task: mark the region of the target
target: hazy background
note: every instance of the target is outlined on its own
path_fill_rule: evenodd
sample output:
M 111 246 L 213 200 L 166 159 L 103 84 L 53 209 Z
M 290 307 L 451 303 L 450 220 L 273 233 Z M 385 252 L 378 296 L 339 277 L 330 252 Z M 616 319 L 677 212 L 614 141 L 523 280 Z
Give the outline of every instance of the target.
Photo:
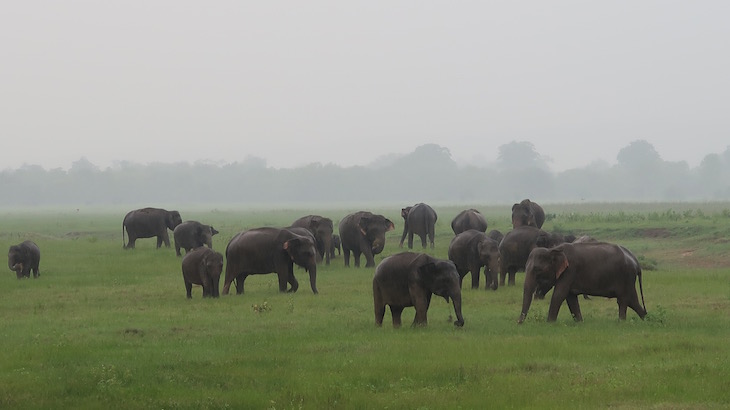
M 730 4 L 726 1 L 622 1 L 600 2 L 570 1 L 485 2 L 405 1 L 161 1 L 13 1 L 0 4 L 0 37 L 2 41 L 0 72 L 0 169 L 14 169 L 29 164 L 66 169 L 83 157 L 102 169 L 129 161 L 141 164 L 206 161 L 220 165 L 259 157 L 271 168 L 290 168 L 318 162 L 346 167 L 366 164 L 389 153 L 407 154 L 425 143 L 447 147 L 457 164 L 497 164 L 499 147 L 514 141 L 529 141 L 554 173 L 584 167 L 600 159 L 613 167 L 619 151 L 637 139 L 648 142 L 665 162 L 685 161 L 689 168 L 699 167 L 706 154 L 722 154 L 730 142 Z

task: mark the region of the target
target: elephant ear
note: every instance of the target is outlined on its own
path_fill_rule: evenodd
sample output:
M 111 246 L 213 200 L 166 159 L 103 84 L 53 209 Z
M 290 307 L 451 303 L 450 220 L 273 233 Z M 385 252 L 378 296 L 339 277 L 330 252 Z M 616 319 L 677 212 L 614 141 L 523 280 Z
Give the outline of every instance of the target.
M 215 235 L 219 233 L 219 231 L 217 231 L 214 227 L 210 226 L 209 227 L 211 232 L 211 236 Z
M 552 253 L 553 266 L 555 267 L 556 279 L 558 279 L 564 271 L 568 268 L 569 264 L 568 260 L 564 252 L 561 250 L 556 249 L 551 251 Z
M 293 239 L 288 240 L 283 243 L 283 249 L 286 250 L 292 260 L 294 260 L 294 252 L 296 248 L 300 245 L 301 240 L 297 238 L 293 238 Z
M 370 218 L 365 216 L 364 216 L 362 217 L 361 217 L 358 225 L 363 236 L 367 236 L 367 231 L 370 224 Z
M 385 221 L 386 227 L 386 232 L 395 229 L 394 224 L 393 222 L 386 218 Z
M 428 262 L 420 266 L 416 269 L 421 279 L 427 286 L 429 289 L 434 279 L 434 274 L 436 271 L 436 266 L 434 262 Z

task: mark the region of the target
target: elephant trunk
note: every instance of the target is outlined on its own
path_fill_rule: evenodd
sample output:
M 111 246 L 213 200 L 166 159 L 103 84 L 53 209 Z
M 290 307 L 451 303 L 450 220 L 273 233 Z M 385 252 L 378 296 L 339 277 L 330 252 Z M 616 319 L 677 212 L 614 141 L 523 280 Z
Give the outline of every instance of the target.
M 316 285 L 317 267 L 316 263 L 313 263 L 307 270 L 309 274 L 311 288 L 314 294 L 318 294 L 318 291 Z
M 464 319 L 462 314 L 461 301 L 461 296 L 460 292 L 456 292 L 458 293 L 452 294 L 451 298 L 453 303 L 454 309 L 457 319 L 454 323 L 455 326 L 462 327 L 464 324 Z
M 220 296 L 219 289 L 219 277 L 215 278 L 212 278 L 211 282 L 211 295 L 213 298 L 217 298 Z
M 332 239 L 331 235 L 324 236 L 322 243 L 324 244 L 323 245 L 325 262 L 326 265 L 330 265 L 330 252 L 332 248 Z
M 383 251 L 385 243 L 385 240 L 376 239 L 372 244 L 371 248 L 373 256 L 374 255 L 379 254 Z
M 523 323 L 526 318 L 528 312 L 532 301 L 536 286 L 536 282 L 533 276 L 528 273 L 526 276 L 524 285 L 523 294 L 523 299 L 522 310 L 520 316 L 518 320 L 518 324 Z

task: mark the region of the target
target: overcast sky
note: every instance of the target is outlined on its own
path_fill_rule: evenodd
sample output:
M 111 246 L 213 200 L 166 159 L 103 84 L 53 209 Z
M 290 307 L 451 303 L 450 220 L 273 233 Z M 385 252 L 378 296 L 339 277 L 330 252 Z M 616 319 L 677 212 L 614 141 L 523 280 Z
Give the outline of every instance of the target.
M 556 171 L 584 166 L 599 159 L 613 164 L 620 149 L 641 138 L 652 144 L 663 159 L 697 165 L 706 154 L 724 152 L 730 142 L 730 1 L 713 1 L 319 1 L 92 1 L 11 1 L 0 4 L 0 170 L 28 164 L 66 168 L 82 156 L 103 168 L 123 159 L 140 163 L 208 160 L 225 164 L 252 156 L 265 158 L 271 167 L 293 167 L 315 162 L 349 166 L 366 164 L 383 154 L 412 152 L 419 145 L 432 142 L 448 148 L 457 161 L 495 161 L 498 147 L 513 141 L 530 141 Z

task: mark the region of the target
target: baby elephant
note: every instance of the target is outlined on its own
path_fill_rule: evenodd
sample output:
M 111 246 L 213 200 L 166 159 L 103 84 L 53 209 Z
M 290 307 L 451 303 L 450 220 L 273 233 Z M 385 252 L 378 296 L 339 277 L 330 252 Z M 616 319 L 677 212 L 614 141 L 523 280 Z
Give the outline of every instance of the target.
M 186 253 L 195 248 L 205 245 L 209 248 L 212 248 L 212 237 L 220 232 L 209 225 L 203 224 L 197 221 L 186 221 L 175 227 L 173 233 L 176 251 L 177 256 L 181 256 L 180 248 L 184 249 Z
M 223 255 L 209 248 L 203 247 L 199 247 L 187 253 L 182 260 L 182 271 L 187 294 L 187 298 L 191 298 L 192 284 L 202 285 L 203 289 L 203 297 L 219 297 L 219 281 L 223 266 Z
M 9 248 L 8 259 L 8 265 L 11 270 L 15 271 L 18 279 L 25 277 L 29 277 L 32 269 L 34 278 L 38 278 L 40 274 L 39 270 L 40 252 L 38 247 L 33 241 L 27 240 L 17 245 L 14 245 Z
M 444 297 L 447 302 L 452 299 L 457 320 L 454 325 L 463 327 L 464 323 L 461 308 L 461 298 L 460 279 L 455 265 L 452 261 L 437 259 L 422 253 L 403 252 L 386 258 L 377 266 L 373 281 L 373 294 L 376 326 L 382 326 L 386 305 L 390 306 L 394 327 L 400 327 L 402 310 L 406 307 L 415 306 L 416 313 L 413 325 L 427 325 L 427 311 L 433 294 Z

